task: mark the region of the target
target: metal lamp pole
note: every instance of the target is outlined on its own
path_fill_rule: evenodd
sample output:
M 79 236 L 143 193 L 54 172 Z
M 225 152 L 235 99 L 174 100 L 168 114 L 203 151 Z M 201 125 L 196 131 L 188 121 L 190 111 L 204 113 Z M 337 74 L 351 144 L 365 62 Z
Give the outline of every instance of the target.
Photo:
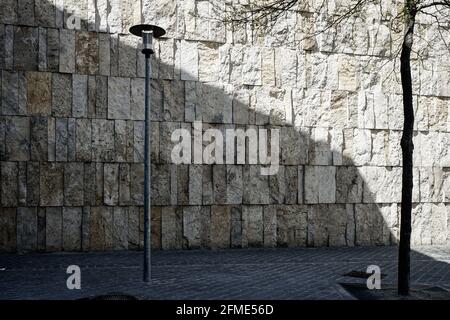
M 132 34 L 143 38 L 143 47 L 142 52 L 145 56 L 145 133 L 144 156 L 144 261 L 143 282 L 150 282 L 151 276 L 151 199 L 150 195 L 151 177 L 151 140 L 150 97 L 150 87 L 151 67 L 150 58 L 153 53 L 152 42 L 153 38 L 159 38 L 165 34 L 165 30 L 157 26 L 145 24 L 133 25 L 129 30 Z

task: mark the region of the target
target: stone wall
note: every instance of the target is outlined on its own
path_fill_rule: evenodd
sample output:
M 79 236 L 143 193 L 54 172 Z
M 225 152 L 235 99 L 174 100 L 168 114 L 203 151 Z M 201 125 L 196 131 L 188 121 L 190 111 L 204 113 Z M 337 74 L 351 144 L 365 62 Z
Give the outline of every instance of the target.
M 0 120 L 0 251 L 12 252 L 139 249 L 143 238 L 143 57 L 139 50 L 139 39 L 127 34 L 130 25 L 143 21 L 167 28 L 167 37 L 155 42 L 152 88 L 152 244 L 155 249 L 236 247 L 389 245 L 397 242 L 401 193 L 401 154 L 400 145 L 402 118 L 401 88 L 392 70 L 398 68 L 388 57 L 398 42 L 385 23 L 369 12 L 366 17 L 350 20 L 342 28 L 298 44 L 304 33 L 318 27 L 307 5 L 299 13 L 287 15 L 263 38 L 244 26 L 225 27 L 217 18 L 229 1 L 157 0 L 2 0 L 0 4 L 0 61 L 1 97 Z M 422 63 L 414 62 L 416 116 L 413 224 L 413 244 L 442 244 L 450 241 L 448 225 L 450 193 L 449 71 L 441 62 L 445 50 L 436 43 L 435 50 Z M 173 164 L 171 160 L 171 133 L 179 127 L 193 131 L 193 121 L 203 121 L 203 128 L 280 128 L 280 169 L 276 175 L 261 176 L 258 165 L 240 164 Z M 418 31 L 428 39 L 433 34 L 420 23 Z M 395 13 L 395 5 L 387 9 Z

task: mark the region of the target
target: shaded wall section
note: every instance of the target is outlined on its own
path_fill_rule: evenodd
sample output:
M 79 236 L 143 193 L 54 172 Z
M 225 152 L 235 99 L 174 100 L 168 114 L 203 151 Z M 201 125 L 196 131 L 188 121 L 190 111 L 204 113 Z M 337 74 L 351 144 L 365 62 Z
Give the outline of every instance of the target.
M 152 89 L 152 246 L 163 249 L 240 247 L 389 245 L 397 242 L 401 183 L 401 89 L 390 72 L 394 65 L 389 60 L 389 35 L 382 37 L 385 26 L 369 30 L 362 26 L 356 43 L 322 36 L 301 46 L 290 41 L 315 24 L 307 10 L 287 17 L 266 37 L 255 37 L 249 28 L 225 27 L 219 20 L 225 4 L 219 1 L 92 1 L 6 0 L 0 4 L 0 51 L 1 85 L 0 134 L 0 251 L 72 251 L 140 249 L 143 241 L 143 105 L 144 65 L 138 39 L 127 34 L 128 26 L 142 21 L 159 24 L 168 30 L 167 37 L 155 42 Z M 437 67 L 438 60 L 430 57 L 424 66 L 417 64 L 416 77 L 417 128 L 416 135 L 413 243 L 418 244 L 442 244 L 448 242 L 447 222 L 450 187 L 448 144 L 450 137 L 448 122 L 449 71 Z M 217 164 L 209 165 L 174 165 L 171 160 L 171 133 L 179 127 L 193 131 L 193 121 L 203 121 L 203 128 L 280 128 L 280 170 L 275 176 L 261 176 L 258 165 Z

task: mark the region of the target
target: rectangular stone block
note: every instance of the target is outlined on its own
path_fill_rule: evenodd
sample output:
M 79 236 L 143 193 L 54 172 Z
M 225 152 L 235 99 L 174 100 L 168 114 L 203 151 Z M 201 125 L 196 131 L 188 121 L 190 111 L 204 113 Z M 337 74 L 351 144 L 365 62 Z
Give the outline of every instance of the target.
M 90 241 L 91 250 L 95 251 L 110 250 L 113 248 L 113 208 L 100 206 L 101 207 L 91 207 Z
M 92 119 L 92 159 L 95 161 L 113 161 L 115 158 L 115 151 L 114 128 L 114 120 L 97 119 Z
M 269 190 L 269 182 L 268 176 L 261 175 L 260 169 L 261 167 L 257 165 L 244 165 L 243 170 L 243 179 L 244 183 L 243 198 L 243 203 L 248 204 L 266 204 L 270 203 Z
M 140 163 L 135 164 L 130 164 L 130 187 L 131 203 L 134 205 L 144 205 L 144 165 Z M 152 203 L 155 204 L 155 199 L 152 192 Z M 152 170 L 153 172 L 153 167 Z
M 356 228 L 355 245 L 386 245 L 390 243 L 390 232 L 388 226 L 384 220 L 382 212 L 384 205 L 374 204 L 355 204 L 355 222 Z
M 90 214 L 91 214 L 89 205 L 87 206 L 82 208 L 82 214 L 81 235 L 81 250 L 86 252 L 91 250 L 90 249 Z
M 41 115 L 49 115 L 51 111 L 52 107 L 52 74 L 45 72 L 29 72 L 26 74 L 27 78 L 27 93 L 28 111 L 30 114 Z
M 18 165 L 18 204 L 21 206 L 26 206 L 27 202 L 27 187 L 26 189 L 27 172 L 26 167 L 27 163 L 25 162 L 19 162 Z
M 40 206 L 63 206 L 63 193 L 64 187 L 63 180 L 64 182 L 63 164 L 54 162 L 42 162 L 40 168 Z
M 30 117 L 30 159 L 33 161 L 47 161 L 48 157 L 48 118 L 42 117 Z
M 71 116 L 72 112 L 72 75 L 67 74 L 54 73 L 52 76 L 52 115 L 59 117 L 67 117 Z
M 18 186 L 19 182 L 18 177 L 18 164 L 15 162 L 5 162 L 3 161 L 0 163 L 1 167 L 1 176 L 2 178 L 0 182 L 1 184 L 1 205 L 4 207 L 14 207 L 18 205 Z
M 116 162 L 123 162 L 128 161 L 132 162 L 132 152 L 134 129 L 133 127 L 126 126 L 130 121 L 120 120 L 115 120 L 115 140 Z
M 336 203 L 362 203 L 363 181 L 362 177 L 359 172 L 358 168 L 353 166 L 337 166 L 336 169 Z
M 81 251 L 81 237 L 82 215 L 82 208 L 64 207 L 62 210 L 62 246 L 64 251 Z
M 184 81 L 172 80 L 163 80 L 163 108 L 164 120 L 169 121 L 184 121 L 185 91 Z
M 132 250 L 138 249 L 140 244 L 139 239 L 139 208 L 137 207 L 133 206 L 128 208 L 128 248 Z
M 181 80 L 191 80 L 198 81 L 198 53 L 197 42 L 194 42 L 182 40 L 180 44 L 181 58 Z
M 190 165 L 189 168 L 189 204 L 192 205 L 201 205 L 202 203 L 202 187 L 203 169 L 201 165 Z
M 128 164 L 122 164 L 122 162 L 119 166 L 119 204 L 122 205 L 129 205 L 131 200 L 130 187 L 130 181 L 131 177 L 130 170 L 130 165 Z
M 226 204 L 241 204 L 243 199 L 243 188 L 244 190 L 243 181 L 243 167 L 238 165 L 226 165 Z
M 273 204 L 268 206 L 264 206 L 263 217 L 263 243 L 264 247 L 276 247 L 277 243 L 277 215 L 276 208 Z
M 68 135 L 67 118 L 57 118 L 55 122 L 55 131 L 56 129 L 55 136 L 55 160 L 58 161 L 67 161 L 67 153 Z
M 113 119 L 130 119 L 130 78 L 109 77 L 108 80 L 108 118 Z
M 182 220 L 182 207 L 162 207 L 161 212 L 161 229 L 162 249 L 180 249 L 183 247 L 182 238 L 183 218 Z
M 72 79 L 72 90 L 73 94 L 72 105 L 72 113 L 73 117 L 78 118 L 86 117 L 88 114 L 88 77 L 85 75 L 73 74 Z
M 81 162 L 69 162 L 64 164 L 64 204 L 67 206 L 82 206 L 84 203 L 84 183 L 83 179 L 84 175 L 84 164 Z
M 60 48 L 59 53 L 60 51 L 59 62 L 59 71 L 63 73 L 75 73 L 75 50 L 76 46 L 75 35 L 75 31 L 67 29 L 60 29 Z
M 111 55 L 110 48 L 110 35 L 108 34 L 102 33 L 98 33 L 98 46 L 99 54 L 98 52 L 99 62 L 98 60 L 99 66 L 99 74 L 107 76 L 110 75 L 110 53 Z
M 94 32 L 76 32 L 75 43 L 76 65 L 76 69 L 77 73 L 82 74 L 94 74 L 98 73 L 99 65 L 99 57 L 98 55 L 99 51 L 98 34 Z
M 263 246 L 263 206 L 242 206 L 242 229 L 243 247 L 259 247 Z
M 202 236 L 201 234 L 202 230 L 202 226 L 203 220 L 202 222 L 201 207 L 199 206 L 189 206 L 183 208 L 183 236 L 186 240 L 186 244 L 187 248 L 197 248 L 201 247 L 201 242 Z
M 31 251 L 35 251 L 37 248 L 37 212 L 36 208 L 17 207 L 17 252 L 22 253 Z
M 119 35 L 119 75 L 125 77 L 135 77 L 136 75 L 137 58 L 136 51 L 137 43 L 138 39 L 132 35 Z
M 131 119 L 136 120 L 145 120 L 145 97 L 144 95 L 145 83 L 144 79 L 140 78 L 131 78 L 131 86 L 130 107 Z
M 41 71 L 46 71 L 47 69 L 47 29 L 40 27 L 38 29 L 38 70 Z
M 188 205 L 189 203 L 189 166 L 187 165 L 179 165 L 177 166 L 176 167 L 176 184 L 177 204 L 180 205 Z M 173 194 L 173 192 L 171 189 L 171 193 Z
M 60 48 L 59 41 L 59 29 L 47 29 L 47 70 L 53 72 L 58 72 L 59 70 L 59 46 Z
M 280 166 L 282 167 L 279 167 L 278 171 L 275 175 L 271 175 L 268 177 L 269 181 L 271 203 L 279 204 L 283 204 L 285 201 L 286 191 L 285 166 Z
M 26 114 L 28 110 L 21 110 L 19 103 L 19 73 L 5 70 L 2 70 L 1 77 L 2 90 L 1 91 L 2 97 L 1 102 L 1 115 L 17 115 Z
M 307 224 L 308 210 L 307 206 L 288 205 L 284 206 L 280 205 L 275 206 L 276 213 L 277 233 L 276 232 L 277 240 L 277 246 L 282 247 L 293 247 L 306 246 L 307 240 Z
M 334 203 L 336 194 L 336 182 L 335 178 L 336 172 L 336 167 L 330 166 L 305 166 L 305 203 Z
M 128 207 L 114 207 L 113 212 L 113 234 L 114 250 L 128 250 Z
M 27 162 L 26 183 L 26 190 L 27 206 L 38 206 L 40 202 L 40 167 L 39 162 Z
M 304 164 L 308 163 L 308 159 L 309 139 L 308 134 L 299 130 L 293 127 L 282 127 L 280 133 L 280 141 L 281 163 L 287 165 L 293 165 Z
M 231 224 L 231 206 L 220 206 L 212 205 L 211 208 L 211 248 L 215 249 L 222 248 L 229 248 L 231 244 L 230 242 Z
M 20 26 L 18 27 L 14 27 L 14 68 L 17 70 L 38 70 L 38 41 L 39 37 L 38 32 L 38 28 L 30 27 Z
M 28 161 L 30 158 L 30 125 L 28 117 L 5 117 L 5 149 L 4 160 L 17 161 Z
M 296 204 L 298 200 L 298 198 L 299 188 L 298 190 L 299 176 L 298 178 L 299 171 L 297 166 L 285 166 L 285 184 L 286 190 L 285 199 L 285 203 L 290 204 Z M 300 200 L 299 203 L 301 203 Z
M 105 163 L 104 166 L 104 204 L 113 206 L 118 204 L 119 196 L 119 164 L 115 163 Z
M 95 108 L 96 117 L 99 118 L 107 118 L 108 109 L 108 105 L 107 101 L 108 97 L 108 78 L 103 76 L 96 76 L 96 87 L 95 91 L 96 95 Z
M 16 252 L 16 226 L 17 228 L 16 219 L 16 208 L 11 208 L 1 207 L 0 210 L 0 252 Z
M 76 119 L 76 148 L 75 155 L 77 161 L 91 161 L 92 157 L 92 134 L 91 119 Z
M 74 118 L 68 118 L 67 125 L 67 130 L 68 134 L 67 139 L 67 157 L 68 161 L 75 161 L 76 159 L 76 119 Z
M 261 48 L 252 46 L 246 48 L 244 52 L 242 66 L 242 84 L 247 85 L 262 85 L 262 61 Z
M 363 202 L 366 203 L 397 203 L 401 202 L 401 185 L 402 169 L 399 167 L 364 167 L 360 172 L 364 181 Z

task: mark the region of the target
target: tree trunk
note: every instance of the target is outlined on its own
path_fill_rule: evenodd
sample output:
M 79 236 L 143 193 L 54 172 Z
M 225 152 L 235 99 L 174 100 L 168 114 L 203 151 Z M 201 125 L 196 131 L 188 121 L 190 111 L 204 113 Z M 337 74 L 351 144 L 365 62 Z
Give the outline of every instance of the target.
M 404 122 L 401 143 L 403 161 L 402 176 L 402 191 L 400 236 L 398 266 L 398 293 L 401 295 L 408 295 L 410 283 L 410 249 L 411 227 L 412 194 L 413 184 L 413 137 L 414 115 L 410 58 L 412 46 L 416 12 L 413 4 L 414 0 L 406 1 L 405 14 L 405 32 L 400 60 L 401 64 L 400 70 L 403 95 Z

